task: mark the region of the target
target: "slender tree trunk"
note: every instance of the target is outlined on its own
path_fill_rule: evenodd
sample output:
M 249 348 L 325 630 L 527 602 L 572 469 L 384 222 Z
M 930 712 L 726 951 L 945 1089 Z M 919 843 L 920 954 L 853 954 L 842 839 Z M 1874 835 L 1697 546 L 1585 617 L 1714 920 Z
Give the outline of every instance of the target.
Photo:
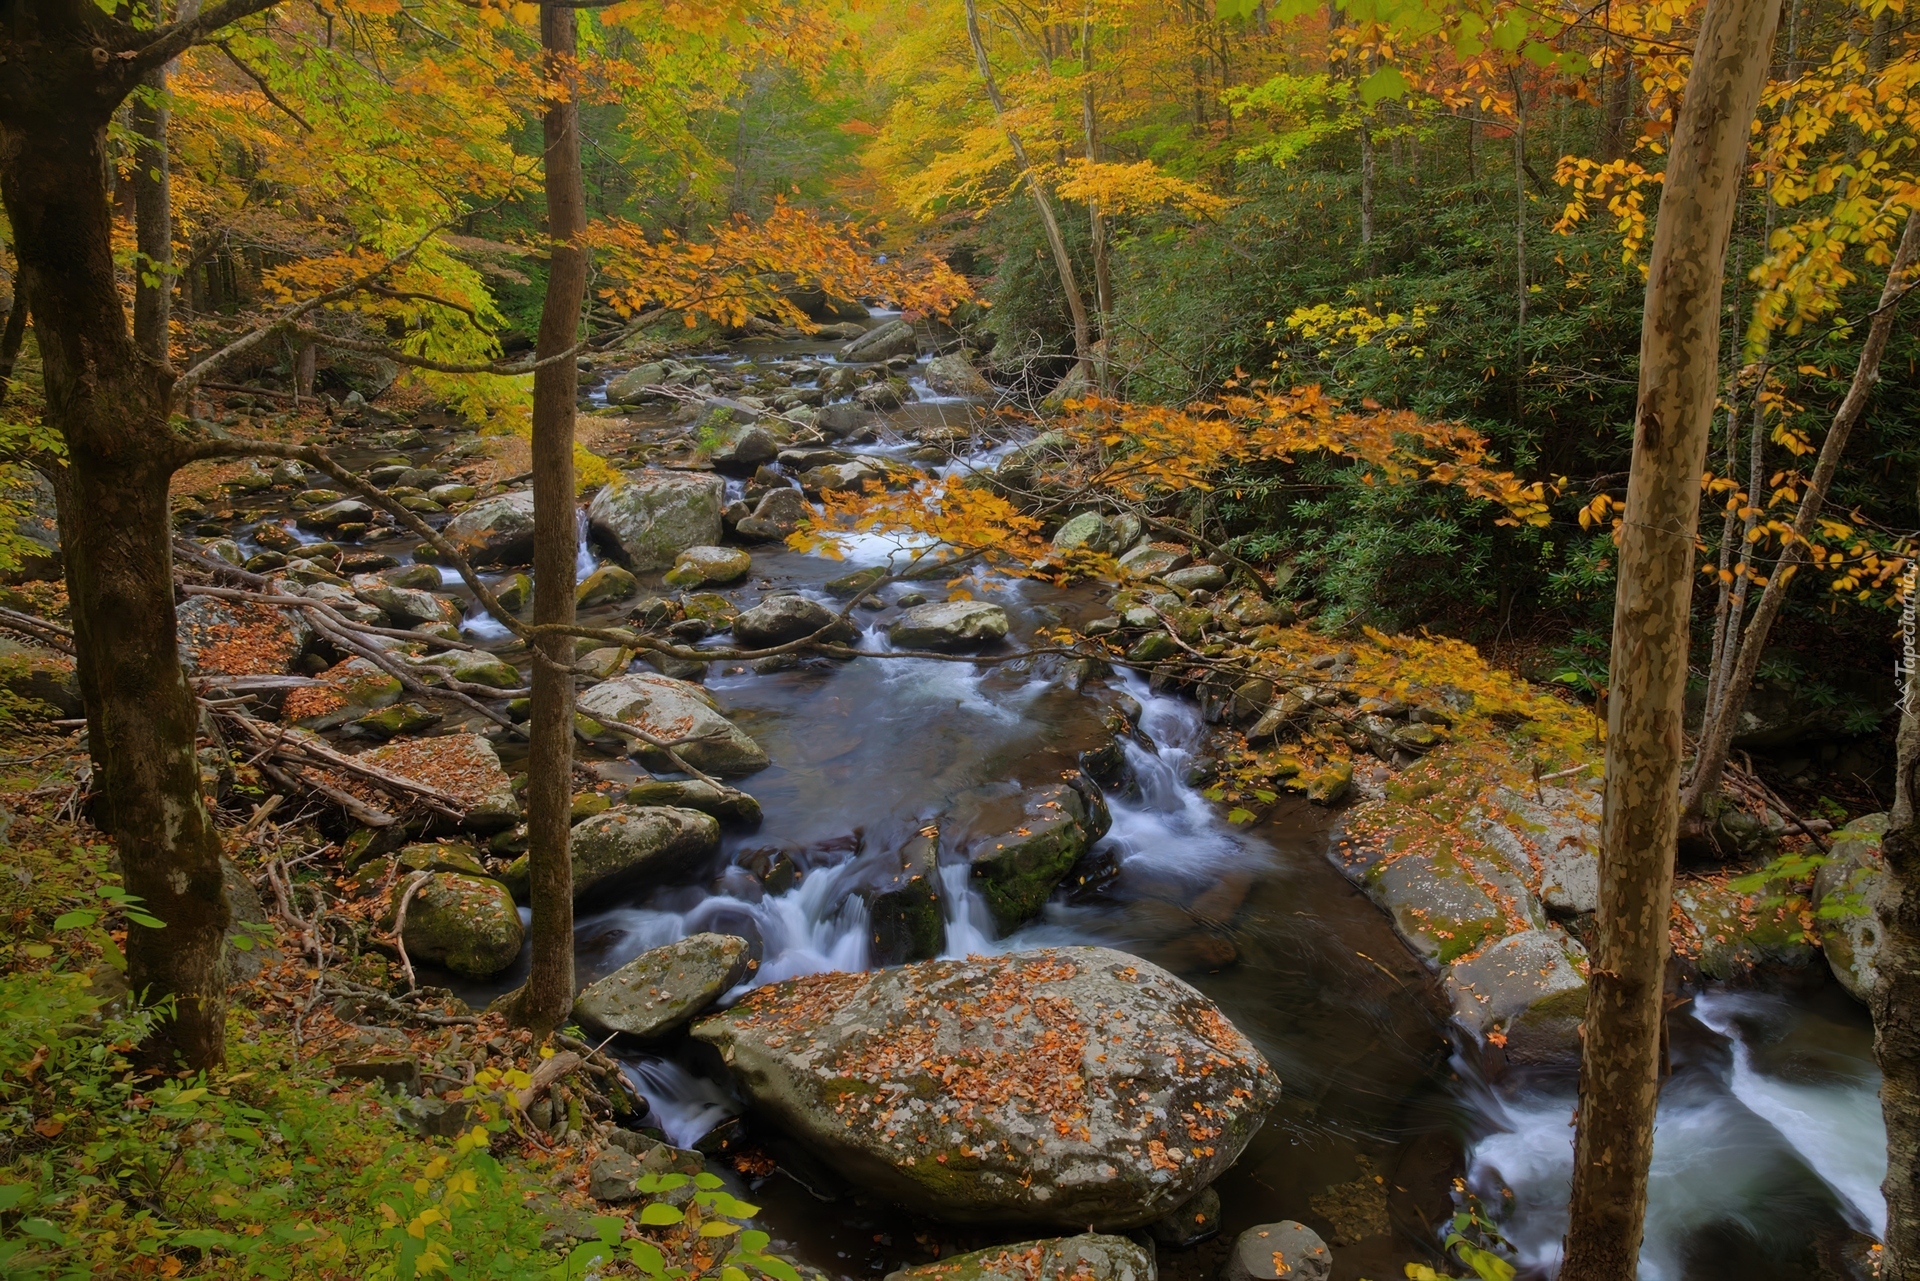
M 1101 338 L 1106 339 L 1106 324 L 1112 309 L 1111 284 L 1106 223 L 1097 197 L 1090 197 L 1088 202 L 1091 244 L 1094 272 L 1095 300 Z M 1083 128 L 1088 165 L 1098 164 L 1098 123 L 1093 80 L 1092 17 L 1089 9 L 1083 18 L 1081 36 L 1083 82 L 1082 87 Z M 1098 385 L 1103 395 L 1110 393 L 1110 378 L 1108 370 L 1109 351 L 1098 363 Z
M 296 404 L 301 398 L 312 397 L 317 371 L 318 345 L 310 342 L 302 344 L 296 355 L 294 369 L 294 387 Z
M 1884 873 L 1874 907 L 1880 924 L 1881 949 L 1877 965 L 1879 981 L 1869 996 L 1875 1031 L 1875 1053 L 1883 1074 L 1880 1097 L 1887 1134 L 1888 1172 L 1882 1185 L 1887 1211 L 1886 1237 L 1878 1275 L 1882 1281 L 1920 1281 L 1920 829 L 1915 816 L 1916 784 L 1920 784 L 1920 669 L 1909 649 L 1903 654 L 1901 716 L 1896 747 L 1895 794 L 1881 846 Z M 1913 609 L 1914 579 L 1909 575 L 1907 610 Z
M 30 314 L 30 303 L 27 295 L 24 275 L 17 274 L 14 283 L 13 305 L 9 311 L 4 329 L 0 334 L 0 402 L 4 401 L 10 389 L 10 382 L 23 342 Z
M 1754 613 L 1740 637 L 1738 654 L 1711 718 L 1702 727 L 1694 767 L 1688 781 L 1683 802 L 1683 819 L 1690 832 L 1702 826 L 1705 801 L 1717 791 L 1735 732 L 1770 633 L 1798 567 L 1806 561 L 1807 539 L 1820 515 L 1850 435 L 1878 378 L 1881 361 L 1892 331 L 1898 305 L 1908 286 L 1907 277 L 1920 255 L 1920 212 L 1909 215 L 1847 393 L 1828 431 L 1792 527 Z
M 1367 117 L 1362 113 L 1359 134 L 1361 157 L 1360 224 L 1360 243 L 1364 251 L 1371 246 L 1374 227 L 1374 193 L 1376 165 L 1371 131 Z
M 1718 383 L 1718 332 L 1726 251 L 1749 138 L 1777 22 L 1780 0 L 1708 0 L 1675 133 L 1649 263 L 1632 465 L 1620 542 L 1612 648 L 1596 950 L 1592 958 L 1580 1081 L 1570 1219 L 1562 1281 L 1630 1281 L 1637 1274 L 1657 1092 L 1662 1001 L 1681 764 L 1694 545 L 1703 469 Z
M 570 854 L 572 742 L 574 732 L 573 637 L 558 634 L 536 640 L 527 793 L 533 965 L 515 1019 L 543 1034 L 564 1023 L 574 999 L 572 884 Z M 548 284 L 536 346 L 536 359 L 557 357 L 575 345 L 586 282 L 585 211 L 577 104 L 573 96 L 572 63 L 577 44 L 576 9 L 551 5 L 541 9 L 542 38 L 556 95 L 544 117 L 545 175 L 550 251 Z M 578 381 L 575 360 L 569 358 L 536 368 L 533 417 L 533 479 L 535 504 L 534 619 L 536 625 L 571 625 L 575 607 L 577 524 L 573 455 Z
M 1071 259 L 1051 204 L 1029 159 L 1018 133 L 1007 119 L 1005 103 L 992 72 L 978 21 L 977 0 L 966 0 L 966 19 L 968 34 L 995 114 L 1004 130 L 1040 217 L 1070 310 L 1081 376 L 1092 386 L 1094 379 L 1088 318 Z
M 166 104 L 166 69 L 157 68 L 142 79 L 142 88 L 131 103 L 130 120 L 137 142 L 134 150 L 132 188 L 135 205 L 136 266 L 133 333 L 136 345 L 153 358 L 167 364 L 170 344 L 169 325 L 172 282 L 172 240 L 168 146 L 169 115 Z
M 1618 73 L 1608 91 L 1602 138 L 1602 159 L 1609 161 L 1616 160 L 1625 154 L 1627 123 L 1630 112 L 1634 80 L 1634 69 L 1632 56 L 1621 54 L 1619 61 Z
M 61 531 L 97 791 L 128 889 L 166 928 L 129 927 L 126 948 L 131 986 L 153 999 L 174 997 L 175 1017 L 162 1023 L 145 1049 L 152 1060 L 211 1068 L 223 1059 L 226 997 L 225 932 L 229 919 L 220 870 L 220 841 L 204 805 L 195 753 L 197 710 L 181 670 L 176 647 L 168 483 L 179 455 L 168 425 L 172 373 L 133 342 L 116 285 L 104 175 L 105 115 L 111 108 L 82 79 L 67 99 L 50 89 L 42 110 L 10 110 L 0 120 L 0 190 L 14 233 L 44 373 L 48 417 L 68 447 Z

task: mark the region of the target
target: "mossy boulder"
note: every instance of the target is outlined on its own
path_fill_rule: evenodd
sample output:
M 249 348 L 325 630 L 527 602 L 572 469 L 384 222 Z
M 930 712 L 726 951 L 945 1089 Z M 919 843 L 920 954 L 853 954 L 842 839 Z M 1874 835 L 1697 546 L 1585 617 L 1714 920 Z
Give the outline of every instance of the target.
M 1075 1237 L 1045 1239 L 989 1248 L 891 1272 L 884 1281 L 1052 1281 L 1057 1278 L 1073 1281 L 1155 1281 L 1157 1274 L 1153 1255 L 1145 1248 L 1122 1236 L 1087 1233 Z
M 576 607 L 583 609 L 631 598 L 638 593 L 638 583 L 632 573 L 616 565 L 602 565 L 593 570 L 587 577 L 579 582 L 576 588 Z
M 486 978 L 505 970 L 519 955 L 523 941 L 523 928 L 511 894 L 499 881 L 461 873 L 433 872 L 414 894 L 408 905 L 402 935 L 411 959 L 435 963 L 466 977 Z M 392 906 L 396 912 L 410 878 L 396 884 L 392 893 Z
M 1856 818 L 1835 834 L 1828 860 L 1817 870 L 1814 885 L 1814 909 L 1821 942 L 1834 976 L 1855 998 L 1866 1002 L 1878 981 L 1882 941 L 1875 903 L 1885 873 L 1879 843 L 1886 830 L 1888 816 L 1883 813 Z
M 611 548 L 629 571 L 642 573 L 671 567 L 680 552 L 690 547 L 717 544 L 723 534 L 724 482 L 717 474 L 687 472 L 639 471 L 626 473 L 602 489 L 588 507 L 589 525 L 595 537 Z
M 708 583 L 725 584 L 738 581 L 751 571 L 751 555 L 741 549 L 709 546 L 698 546 L 685 549 L 678 556 L 672 569 L 663 578 L 670 585 L 686 588 L 697 587 Z
M 1815 948 L 1801 917 L 1812 905 L 1799 892 L 1799 885 L 1781 882 L 1769 883 L 1756 892 L 1743 892 L 1720 880 L 1684 879 L 1675 885 L 1674 900 L 1685 919 L 1686 941 L 1702 974 L 1722 981 L 1757 967 L 1799 968 L 1812 962 Z
M 575 899 L 602 896 L 622 886 L 635 884 L 660 885 L 694 872 L 719 846 L 719 824 L 712 816 L 683 808 L 615 806 L 572 827 L 571 856 Z
M 1397 931 L 1413 950 L 1434 965 L 1441 967 L 1481 948 L 1487 942 L 1518 931 L 1546 926 L 1546 916 L 1523 882 L 1501 862 L 1463 842 L 1452 849 L 1393 851 L 1365 873 L 1362 884 L 1369 896 L 1389 914 Z
M 998 605 L 974 600 L 959 600 L 925 604 L 905 610 L 889 627 L 888 636 L 891 643 L 901 649 L 952 652 L 978 649 L 1000 643 L 1008 634 L 1010 623 L 1006 611 Z
M 1585 948 L 1555 926 L 1511 934 L 1450 965 L 1444 982 L 1458 1022 L 1481 1037 L 1502 1037 L 1507 1059 L 1520 1064 L 1577 1064 L 1580 1054 L 1579 1025 L 1586 1012 Z
M 713 697 L 700 686 L 652 672 L 634 672 L 597 684 L 580 696 L 576 705 L 580 714 L 593 718 L 630 724 L 661 740 L 677 743 L 675 751 L 696 769 L 724 777 L 739 777 L 766 768 L 771 761 L 759 744 L 720 713 Z M 633 738 L 626 745 L 649 769 L 671 770 L 676 768 L 663 751 Z
M 724 825 L 747 828 L 757 827 L 762 820 L 762 807 L 751 795 L 731 788 L 721 788 L 697 779 L 668 780 L 650 779 L 633 784 L 625 795 L 626 803 L 633 806 L 669 806 L 695 810 L 712 815 Z
M 396 703 L 404 691 L 398 679 L 365 659 L 353 657 L 328 669 L 318 678 L 323 683 L 289 691 L 283 705 L 283 719 L 301 728 L 324 731 L 359 720 Z
M 760 987 L 732 1008 L 695 1024 L 693 1036 L 715 1046 L 754 1106 L 845 1179 L 914 1212 L 965 1223 L 1069 1225 L 1121 1232 L 1151 1222 L 1187 1201 L 1234 1163 L 1279 1095 L 1279 1081 L 1257 1049 L 1201 993 L 1147 961 L 1102 947 L 1062 947 L 856 973 L 821 974 Z
M 862 891 L 869 909 L 869 963 L 881 965 L 934 959 L 944 944 L 944 915 L 939 901 L 938 844 L 931 838 L 917 835 L 897 853 L 897 872 L 889 867 L 879 882 Z
M 651 950 L 588 986 L 579 996 L 572 1010 L 575 1018 L 601 1035 L 619 1033 L 642 1040 L 657 1040 L 685 1026 L 750 973 L 751 963 L 747 940 L 731 935 L 700 933 Z
M 981 805 L 967 823 L 959 845 L 996 923 L 1004 935 L 1038 914 L 1053 890 L 1092 843 L 1085 799 L 1072 787 L 1061 783 L 1011 798 L 996 798 Z
M 473 565 L 523 565 L 531 563 L 534 523 L 532 490 L 528 489 L 508 493 L 476 502 L 455 516 L 442 531 L 443 536 Z

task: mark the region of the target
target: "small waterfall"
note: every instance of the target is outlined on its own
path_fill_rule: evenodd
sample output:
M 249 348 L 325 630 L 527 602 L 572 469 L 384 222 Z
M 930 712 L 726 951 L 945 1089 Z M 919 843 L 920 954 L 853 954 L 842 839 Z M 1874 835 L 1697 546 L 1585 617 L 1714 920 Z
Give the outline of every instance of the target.
M 675 1146 L 688 1149 L 719 1123 L 741 1112 L 740 1103 L 718 1083 L 697 1076 L 672 1060 L 648 1056 L 629 1060 L 623 1066 L 630 1081 L 648 1102 L 650 1118 Z
M 971 955 L 990 955 L 1005 949 L 994 937 L 991 915 L 982 896 L 972 888 L 971 865 L 963 859 L 943 866 L 938 871 L 945 929 L 945 945 L 941 956 L 946 959 L 962 959 Z
M 596 569 L 597 563 L 590 546 L 587 514 L 584 507 L 576 508 L 576 582 L 583 581 Z

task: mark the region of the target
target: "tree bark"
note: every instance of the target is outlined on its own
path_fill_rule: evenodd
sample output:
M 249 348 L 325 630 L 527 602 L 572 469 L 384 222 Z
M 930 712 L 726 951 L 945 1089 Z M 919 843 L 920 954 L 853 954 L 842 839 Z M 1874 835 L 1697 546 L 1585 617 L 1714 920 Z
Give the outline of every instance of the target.
M 74 72 L 51 56 L 35 70 L 43 77 L 0 97 L 0 186 L 33 312 L 51 422 L 69 448 L 62 492 L 61 530 L 94 774 L 127 889 L 166 925 L 161 931 L 130 924 L 126 948 L 131 986 L 151 999 L 174 998 L 174 1017 L 161 1023 L 144 1052 L 153 1061 L 211 1068 L 223 1059 L 226 997 L 225 932 L 229 917 L 220 870 L 220 842 L 204 805 L 195 753 L 197 714 L 176 650 L 168 483 L 180 454 L 168 424 L 173 373 L 133 342 L 115 280 L 104 164 L 105 126 L 117 97 L 96 91 L 87 62 Z
M 1092 386 L 1094 378 L 1088 317 L 1071 259 L 1052 207 L 1017 132 L 1007 120 L 1005 103 L 992 73 L 978 21 L 977 0 L 966 0 L 966 19 L 968 34 L 994 111 L 1007 137 L 1041 219 L 1045 233 L 1070 310 L 1081 376 Z
M 1795 572 L 1806 560 L 1807 539 L 1820 515 L 1850 435 L 1878 378 L 1881 361 L 1893 328 L 1898 306 L 1908 287 L 1907 277 L 1920 255 L 1920 211 L 1909 216 L 1861 350 L 1855 374 L 1830 427 L 1788 537 L 1752 617 L 1740 635 L 1738 655 L 1707 720 L 1702 725 L 1698 748 L 1683 800 L 1683 821 L 1690 832 L 1702 826 L 1706 800 L 1717 791 L 1746 698 L 1750 691 L 1773 624 L 1783 606 Z M 1760 497 L 1756 492 L 1749 499 L 1757 506 Z
M 1091 245 L 1094 273 L 1095 303 L 1102 342 L 1106 339 L 1105 327 L 1112 309 L 1110 265 L 1106 223 L 1097 197 L 1090 197 L 1088 203 Z M 1081 37 L 1082 55 L 1082 108 L 1086 155 L 1089 165 L 1098 164 L 1098 121 L 1093 84 L 1092 15 L 1089 9 L 1083 17 Z M 1107 344 L 1106 354 L 1098 363 L 1098 385 L 1103 396 L 1110 394 L 1109 362 L 1111 355 L 1111 344 Z
M 535 641 L 527 792 L 532 950 L 530 978 L 516 1009 L 516 1020 L 544 1035 L 565 1021 L 574 1000 L 572 884 L 570 854 L 572 741 L 574 736 L 573 637 L 549 634 Z M 542 37 L 554 96 L 544 116 L 545 180 L 550 247 L 548 283 L 536 346 L 536 360 L 546 360 L 574 347 L 586 284 L 585 203 L 572 66 L 577 43 L 576 10 L 548 4 L 541 9 Z M 578 378 L 573 359 L 538 365 L 534 377 L 532 462 L 535 509 L 534 616 L 536 624 L 571 625 L 575 614 L 577 524 L 573 454 Z
M 1869 995 L 1875 1031 L 1875 1053 L 1883 1075 L 1880 1097 L 1887 1134 L 1888 1171 L 1881 1188 L 1886 1199 L 1887 1227 L 1879 1273 L 1880 1281 L 1920 1281 L 1920 827 L 1915 820 L 1915 794 L 1920 772 L 1920 666 L 1909 649 L 1903 654 L 1901 716 L 1896 747 L 1895 794 L 1881 848 L 1884 872 L 1874 907 L 1880 927 L 1881 949 L 1877 964 L 1879 981 Z M 1908 609 L 1912 609 L 1913 578 L 1908 578 Z
M 1649 264 L 1633 457 L 1620 540 L 1610 679 L 1605 793 L 1600 852 L 1601 889 L 1581 1066 L 1570 1219 L 1562 1281 L 1630 1281 L 1637 1274 L 1656 1103 L 1663 986 L 1676 836 L 1695 531 L 1719 368 L 1718 332 L 1726 252 L 1747 146 L 1778 18 L 1780 0 L 1709 0 L 1673 139 Z

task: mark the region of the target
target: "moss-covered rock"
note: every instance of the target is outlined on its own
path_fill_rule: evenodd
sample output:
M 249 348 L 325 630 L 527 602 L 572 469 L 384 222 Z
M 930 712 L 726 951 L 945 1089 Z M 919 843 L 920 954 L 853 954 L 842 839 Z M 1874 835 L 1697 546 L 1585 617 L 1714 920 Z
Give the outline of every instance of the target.
M 638 593 L 638 584 L 632 573 L 616 565 L 601 565 L 592 572 L 576 586 L 576 608 L 587 608 L 630 598 Z
M 712 815 L 725 825 L 746 828 L 757 827 L 763 819 L 761 805 L 750 795 L 733 788 L 721 788 L 697 779 L 668 780 L 649 779 L 634 784 L 625 795 L 626 803 L 633 806 L 669 806 L 695 810 Z
M 523 941 L 523 929 L 513 899 L 503 884 L 493 880 L 461 873 L 433 872 L 408 904 L 402 935 L 412 959 L 439 964 L 463 976 L 485 979 L 505 969 L 518 957 Z M 393 888 L 392 903 L 396 912 L 408 881 L 402 881 Z
M 1587 995 L 1584 948 L 1555 926 L 1511 934 L 1450 965 L 1444 982 L 1458 1022 L 1483 1037 L 1501 1037 L 1508 1061 L 1529 1064 L 1577 1064 L 1581 1048 L 1577 1029 L 1585 1014 Z
M 1122 1236 L 1088 1233 L 1077 1236 L 1039 1240 L 993 1247 L 890 1273 L 884 1281 L 1053 1281 L 1057 1278 L 1073 1281 L 1154 1281 L 1157 1274 L 1154 1259 L 1147 1249 Z
M 616 1032 L 644 1040 L 656 1040 L 681 1028 L 749 974 L 751 964 L 747 940 L 731 935 L 701 933 L 649 951 L 585 988 L 572 1008 L 576 1020 L 603 1035 Z
M 1834 837 L 1828 860 L 1817 870 L 1814 885 L 1815 918 L 1821 942 L 1834 976 L 1856 999 L 1866 1001 L 1878 980 L 1882 940 L 1874 905 L 1884 873 L 1879 843 L 1887 828 L 1887 815 L 1882 812 L 1852 820 Z
M 869 909 L 869 962 L 884 965 L 934 959 L 944 944 L 944 915 L 939 901 L 938 844 L 931 838 L 917 835 L 898 852 L 898 870 L 862 892 Z
M 1675 884 L 1674 901 L 1683 915 L 1686 943 L 1703 975 L 1724 980 L 1757 966 L 1801 967 L 1811 962 L 1815 951 L 1801 914 L 1811 911 L 1810 901 L 1799 893 L 1799 885 L 1771 883 L 1758 892 L 1745 893 L 1717 880 L 1688 879 Z
M 1090 1226 L 1115 1232 L 1147 1224 L 1185 1202 L 1234 1162 L 1278 1096 L 1279 1082 L 1256 1048 L 1200 993 L 1154 964 L 1105 948 L 1065 947 L 859 973 L 821 974 L 760 987 L 733 1008 L 695 1024 L 694 1036 L 716 1046 L 754 1105 L 845 1178 L 913 1211 L 959 1222 Z
M 616 807 L 573 826 L 571 845 L 572 871 L 576 899 L 605 893 L 619 886 L 639 882 L 657 886 L 693 871 L 718 848 L 719 824 L 713 817 L 691 810 L 668 807 Z
M 1006 934 L 1037 915 L 1053 890 L 1091 844 L 1084 799 L 1073 787 L 1057 784 L 1022 796 L 1018 814 L 1003 814 L 1004 806 L 986 806 L 963 841 L 963 851 L 999 929 Z M 993 824 L 997 816 L 1003 825 Z

